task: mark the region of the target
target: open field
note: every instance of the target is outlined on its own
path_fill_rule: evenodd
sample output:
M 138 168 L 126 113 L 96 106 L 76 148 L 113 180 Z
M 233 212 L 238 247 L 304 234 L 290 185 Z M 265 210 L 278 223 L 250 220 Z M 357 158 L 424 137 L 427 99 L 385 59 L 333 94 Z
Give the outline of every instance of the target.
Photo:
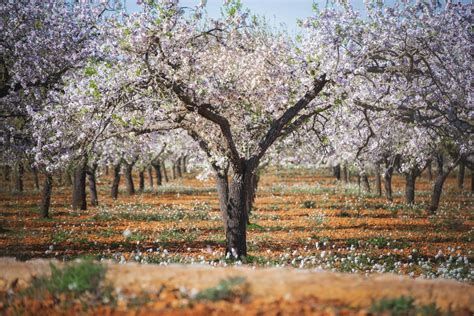
M 468 293 L 472 296 L 473 268 L 474 199 L 470 191 L 455 190 L 455 178 L 448 179 L 438 214 L 430 216 L 423 205 L 429 198 L 430 182 L 423 177 L 417 183 L 417 205 L 409 206 L 402 204 L 403 179 L 394 177 L 395 200 L 392 204 L 374 195 L 360 192 L 356 185 L 345 185 L 337 182 L 323 171 L 303 170 L 272 171 L 263 175 L 248 229 L 249 255 L 244 262 L 231 262 L 224 257 L 224 236 L 213 181 L 198 181 L 191 175 L 169 182 L 154 192 L 148 191 L 128 198 L 123 191 L 115 203 L 109 197 L 110 179 L 104 176 L 99 179 L 99 192 L 100 206 L 83 211 L 69 211 L 70 188 L 66 187 L 54 188 L 51 219 L 41 219 L 38 214 L 39 192 L 30 191 L 15 195 L 5 192 L 1 193 L 0 211 L 2 232 L 0 236 L 0 255 L 25 260 L 33 258 L 54 258 L 60 261 L 86 256 L 111 262 L 134 262 L 167 265 L 176 263 L 201 264 L 216 266 L 242 265 L 246 266 L 299 268 L 358 273 L 363 275 L 381 272 L 392 272 L 413 277 L 454 279 L 466 283 Z M 369 310 L 370 306 L 366 303 L 347 313 Z M 339 313 L 351 305 L 342 301 L 337 304 Z M 320 306 L 333 306 L 326 301 Z M 299 311 L 290 309 L 291 314 Z M 283 270 L 289 275 L 291 270 Z

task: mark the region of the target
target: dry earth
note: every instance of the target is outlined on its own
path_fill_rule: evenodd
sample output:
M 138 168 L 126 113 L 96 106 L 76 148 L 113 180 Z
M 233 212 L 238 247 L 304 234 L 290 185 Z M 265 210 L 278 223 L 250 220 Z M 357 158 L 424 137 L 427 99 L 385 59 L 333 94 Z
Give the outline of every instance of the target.
M 127 293 L 152 293 L 163 292 L 153 302 L 145 304 L 132 313 L 144 314 L 157 312 L 172 314 L 182 314 L 205 315 L 210 312 L 220 314 L 278 314 L 278 310 L 284 314 L 366 314 L 372 304 L 382 299 L 395 298 L 402 296 L 412 297 L 418 305 L 436 304 L 439 309 L 445 312 L 449 311 L 457 315 L 472 315 L 474 311 L 474 287 L 470 284 L 446 280 L 430 280 L 416 279 L 388 274 L 367 276 L 282 268 L 259 268 L 255 269 L 247 267 L 217 268 L 206 266 L 175 265 L 165 266 L 130 264 L 124 265 L 108 263 L 106 278 L 116 290 L 127 289 Z M 175 301 L 162 289 L 168 289 L 193 292 L 217 285 L 220 280 L 239 276 L 245 278 L 249 299 L 245 302 L 226 302 L 209 304 L 205 307 L 199 304 L 187 305 L 182 298 Z M 0 291 L 5 292 L 14 284 L 18 287 L 25 287 L 33 276 L 50 273 L 49 260 L 39 259 L 23 262 L 19 262 L 12 258 L 1 258 L 0 263 Z M 58 265 L 62 264 L 54 261 Z

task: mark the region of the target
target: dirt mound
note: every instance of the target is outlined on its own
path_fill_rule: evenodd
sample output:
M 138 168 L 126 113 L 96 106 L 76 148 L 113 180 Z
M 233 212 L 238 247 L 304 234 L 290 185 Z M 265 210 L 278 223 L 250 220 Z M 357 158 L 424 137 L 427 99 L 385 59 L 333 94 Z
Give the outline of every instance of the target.
M 116 289 L 139 293 L 154 293 L 165 287 L 195 293 L 217 286 L 222 280 L 239 277 L 245 280 L 250 302 L 270 306 L 283 302 L 288 306 L 315 301 L 319 304 L 345 306 L 359 310 L 368 310 L 374 303 L 384 299 L 394 299 L 403 296 L 413 298 L 417 305 L 435 304 L 441 311 L 450 311 L 456 314 L 474 314 L 474 287 L 469 284 L 446 280 L 426 280 L 386 274 L 366 276 L 325 272 L 310 270 L 301 270 L 281 268 L 254 269 L 246 267 L 213 268 L 208 266 L 190 265 L 174 265 L 164 266 L 129 264 L 123 265 L 108 263 L 106 278 Z M 0 291 L 7 291 L 13 282 L 21 287 L 26 286 L 33 276 L 50 273 L 49 260 L 33 260 L 25 262 L 19 262 L 9 258 L 1 258 L 0 263 Z M 204 306 L 199 304 L 194 308 L 205 313 L 209 312 Z M 236 313 L 239 308 L 234 306 Z M 57 266 L 62 263 L 54 262 Z

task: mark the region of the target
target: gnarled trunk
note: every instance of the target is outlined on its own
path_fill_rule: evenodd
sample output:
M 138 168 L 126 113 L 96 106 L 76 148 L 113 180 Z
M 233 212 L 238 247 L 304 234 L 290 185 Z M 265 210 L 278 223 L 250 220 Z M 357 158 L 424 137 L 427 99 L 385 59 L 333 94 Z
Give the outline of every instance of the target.
M 365 172 L 361 175 L 362 183 L 362 188 L 364 192 L 370 193 L 371 192 L 369 180 L 367 175 Z
M 342 174 L 343 182 L 347 184 L 348 182 L 349 184 L 349 177 L 347 165 L 348 164 L 344 163 L 342 171 Z
M 187 173 L 187 156 L 183 156 L 182 161 L 182 169 L 183 173 Z
M 247 171 L 243 173 L 234 173 L 229 184 L 228 201 L 226 211 L 227 216 L 226 221 L 226 255 L 235 258 L 245 257 L 247 255 L 246 232 L 248 217 L 248 196 L 250 193 L 250 175 Z
M 23 192 L 24 186 L 23 188 L 23 183 L 24 169 L 23 165 L 20 161 L 17 166 L 17 171 L 15 179 L 15 191 L 18 192 Z
M 216 185 L 218 198 L 219 202 L 219 206 L 224 224 L 224 229 L 226 232 L 227 228 L 227 205 L 229 193 L 228 177 L 227 170 L 225 170 L 221 172 L 216 172 L 215 178 L 216 180 Z
M 86 162 L 81 162 L 74 170 L 73 190 L 72 207 L 75 210 L 87 210 L 86 193 L 86 189 L 85 191 L 86 183 Z
M 338 182 L 341 178 L 341 169 L 339 164 L 333 167 L 333 174 Z
M 111 195 L 112 199 L 116 200 L 118 197 L 119 188 L 121 173 L 121 164 L 120 162 L 116 164 L 113 169 L 113 176 L 114 176 L 111 189 Z
M 133 172 L 133 164 L 126 163 L 125 166 L 125 178 L 126 182 L 127 194 L 130 196 L 135 194 L 135 189 L 133 181 L 132 170 Z
M 172 179 L 176 179 L 177 177 L 176 169 L 176 165 L 174 162 L 172 165 Z
M 38 190 L 40 189 L 39 183 L 38 170 L 34 167 L 32 167 L 32 172 L 33 176 L 34 184 L 35 189 Z
M 459 168 L 457 176 L 457 185 L 458 189 L 463 189 L 464 187 L 465 169 L 465 164 L 462 160 L 459 165 Z
M 3 169 L 3 175 L 4 181 L 8 182 L 9 180 L 10 182 L 10 173 L 11 169 L 10 166 L 6 165 L 5 165 Z
M 157 181 L 157 185 L 160 186 L 162 185 L 162 173 L 161 168 L 162 170 L 161 163 L 162 162 L 157 162 L 152 164 L 153 168 L 154 168 Z
M 140 192 L 144 192 L 145 188 L 145 178 L 144 171 L 145 173 L 144 169 L 141 169 L 139 172 L 139 190 Z
M 153 172 L 152 167 L 148 167 L 147 170 L 149 182 L 149 186 L 152 191 L 154 187 L 153 178 Z
M 415 190 L 416 172 L 414 169 L 410 169 L 405 175 L 405 181 L 406 179 L 405 188 L 405 200 L 406 204 L 414 204 L 415 202 Z
M 392 181 L 393 167 L 387 167 L 384 173 L 384 188 L 386 199 L 389 201 L 393 201 L 392 190 Z
M 53 181 L 53 178 L 51 174 L 46 174 L 46 175 L 43 186 L 42 197 L 40 207 L 40 213 L 42 218 L 47 218 L 49 217 L 49 213 L 51 197 Z
M 382 196 L 382 187 L 381 183 L 380 166 L 378 165 L 376 165 L 375 170 L 375 187 L 377 196 Z
M 249 184 L 249 192 L 247 198 L 247 224 L 251 224 L 250 223 L 249 219 L 251 214 L 253 205 L 255 200 L 256 194 L 258 187 L 259 178 L 260 178 L 257 170 L 250 175 Z
M 444 183 L 447 178 L 449 174 L 455 167 L 455 165 L 451 166 L 445 170 L 443 169 L 437 171 L 439 171 L 433 185 L 433 190 L 431 198 L 431 202 L 429 210 L 433 214 L 437 211 L 441 197 Z
M 431 160 L 427 162 L 427 172 L 428 180 L 431 181 L 433 180 L 432 171 L 432 164 Z
M 88 169 L 87 174 L 89 185 L 90 201 L 92 206 L 97 206 L 99 205 L 98 198 L 96 180 L 96 173 L 97 165 L 94 164 L 91 168 Z
M 168 174 L 167 172 L 166 165 L 164 161 L 162 161 L 161 164 L 162 165 L 161 169 L 163 170 L 163 174 L 165 181 L 165 182 L 169 182 Z
M 177 175 L 178 177 L 182 177 L 182 169 L 181 158 L 178 158 L 177 162 L 176 163 L 176 167 Z
M 471 170 L 471 193 L 474 193 L 474 170 Z

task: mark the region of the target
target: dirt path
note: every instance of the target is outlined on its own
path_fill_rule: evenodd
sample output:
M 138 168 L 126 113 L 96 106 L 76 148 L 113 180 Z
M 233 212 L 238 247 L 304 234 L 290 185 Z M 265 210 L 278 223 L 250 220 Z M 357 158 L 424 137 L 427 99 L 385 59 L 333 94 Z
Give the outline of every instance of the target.
M 350 307 L 360 313 L 368 310 L 373 303 L 384 299 L 405 296 L 414 298 L 417 305 L 426 305 L 434 303 L 441 311 L 450 311 L 460 315 L 468 315 L 474 313 L 474 286 L 466 283 L 446 280 L 426 280 L 386 274 L 367 276 L 282 268 L 253 269 L 248 267 L 213 268 L 208 266 L 188 265 L 175 265 L 165 266 L 130 264 L 122 265 L 109 263 L 106 277 L 115 288 L 137 293 L 145 292 L 154 293 L 163 287 L 178 289 L 192 293 L 215 286 L 222 280 L 237 276 L 245 278 L 250 300 L 247 305 L 273 305 L 277 302 L 284 302 L 286 306 L 316 301 L 321 305 L 333 305 Z M 33 275 L 49 273 L 49 260 L 33 260 L 25 262 L 19 262 L 9 258 L 1 258 L 0 263 L 0 291 L 6 291 L 17 278 L 19 286 L 25 286 Z M 202 313 L 196 310 L 191 314 L 202 314 L 208 312 L 204 309 Z M 243 309 L 250 313 L 253 308 Z M 231 309 L 237 313 L 238 309 Z M 166 311 L 172 312 L 173 308 Z

